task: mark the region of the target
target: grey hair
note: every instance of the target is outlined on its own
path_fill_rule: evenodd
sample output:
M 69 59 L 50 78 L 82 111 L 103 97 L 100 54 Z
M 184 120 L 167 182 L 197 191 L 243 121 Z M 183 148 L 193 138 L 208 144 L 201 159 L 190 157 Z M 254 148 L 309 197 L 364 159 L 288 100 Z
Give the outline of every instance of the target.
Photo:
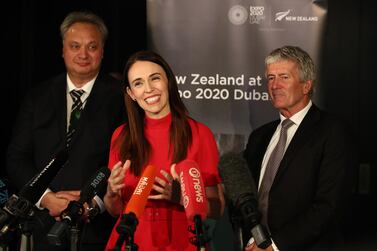
M 314 85 L 316 78 L 315 66 L 313 61 L 309 54 L 305 51 L 299 47 L 295 46 L 283 46 L 272 51 L 265 59 L 265 66 L 283 60 L 287 60 L 292 61 L 297 63 L 299 72 L 300 81 L 303 82 L 310 80 L 313 80 L 312 89 L 310 93 L 311 95 L 314 89 Z
M 62 38 L 62 39 L 64 43 L 65 35 L 71 26 L 76 23 L 89 23 L 95 25 L 98 29 L 102 36 L 102 46 L 104 46 L 108 35 L 108 30 L 103 20 L 103 19 L 91 12 L 86 11 L 84 12 L 72 12 L 67 15 L 60 26 L 60 34 Z

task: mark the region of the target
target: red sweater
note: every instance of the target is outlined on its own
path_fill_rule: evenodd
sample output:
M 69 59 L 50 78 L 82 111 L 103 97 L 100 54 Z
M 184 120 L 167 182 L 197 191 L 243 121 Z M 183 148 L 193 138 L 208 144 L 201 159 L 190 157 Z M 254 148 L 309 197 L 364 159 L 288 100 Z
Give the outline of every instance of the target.
M 187 221 L 183 206 L 166 201 L 158 200 L 148 200 L 146 207 L 139 221 L 135 235 L 135 242 L 138 246 L 140 251 L 145 251 L 162 250 L 166 251 L 175 250 L 191 250 L 195 251 L 196 247 L 189 242 L 189 237 L 193 235 L 188 231 L 188 225 L 192 223 Z M 215 186 L 221 182 L 217 167 L 218 163 L 218 149 L 213 135 L 209 128 L 203 124 L 190 119 L 189 122 L 192 132 L 192 145 L 188 150 L 187 159 L 195 160 L 200 169 L 205 186 Z M 145 122 L 145 134 L 152 148 L 152 155 L 149 164 L 154 165 L 156 168 L 158 177 L 165 179 L 160 173 L 160 169 L 170 173 L 171 159 L 168 154 L 169 138 L 169 128 L 171 121 L 171 113 L 165 117 L 161 119 L 153 119 L 146 117 Z M 125 205 L 129 200 L 140 178 L 135 176 L 128 171 L 125 178 L 126 186 L 122 192 L 122 198 Z M 116 242 L 118 238 L 116 227 L 119 222 L 119 218 L 107 244 L 106 250 L 114 248 Z M 118 152 L 110 151 L 109 167 L 111 168 L 119 161 Z M 122 128 L 127 125 L 122 125 L 114 131 L 112 139 L 112 146 L 114 141 L 120 133 Z

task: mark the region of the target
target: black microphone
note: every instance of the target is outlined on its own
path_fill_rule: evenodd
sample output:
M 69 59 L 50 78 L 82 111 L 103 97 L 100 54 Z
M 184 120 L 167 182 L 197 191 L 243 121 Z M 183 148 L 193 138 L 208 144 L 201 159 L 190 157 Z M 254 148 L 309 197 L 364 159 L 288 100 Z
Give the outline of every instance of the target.
M 264 249 L 271 245 L 272 242 L 266 229 L 260 222 L 261 215 L 258 209 L 257 193 L 255 183 L 245 160 L 240 154 L 230 152 L 221 156 L 218 167 L 225 189 L 225 196 L 231 203 L 235 210 L 232 214 L 239 217 L 245 229 L 250 229 L 255 242 L 258 247 Z M 249 235 L 247 239 L 251 238 Z
M 96 195 L 104 188 L 105 188 L 107 184 L 107 180 L 109 177 L 111 172 L 110 171 L 108 167 L 104 166 L 103 166 L 90 178 L 84 187 L 81 191 L 79 201 L 80 203 L 90 202 L 93 198 Z
M 32 178 L 20 191 L 18 196 L 14 194 L 11 196 L 2 209 L 0 209 L 0 239 L 3 240 L 9 232 L 14 230 L 20 222 L 32 217 L 34 213 L 34 206 L 38 201 L 48 187 L 49 185 L 67 161 L 68 157 L 68 154 L 66 150 L 62 150 L 50 161 L 43 170 Z
M 8 187 L 8 183 L 7 179 L 0 179 L 0 205 L 1 207 L 5 205 L 5 204 L 9 198 L 8 193 L 9 195 Z
M 61 221 L 54 224 L 47 235 L 47 238 L 50 243 L 56 246 L 60 246 L 65 238 L 64 238 L 69 226 L 73 226 L 80 222 L 85 211 L 83 205 L 85 203 L 91 203 L 92 199 L 107 185 L 107 180 L 110 175 L 110 171 L 109 168 L 105 166 L 101 168 L 90 178 L 81 191 L 79 201 L 70 201 L 67 207 L 60 215 Z

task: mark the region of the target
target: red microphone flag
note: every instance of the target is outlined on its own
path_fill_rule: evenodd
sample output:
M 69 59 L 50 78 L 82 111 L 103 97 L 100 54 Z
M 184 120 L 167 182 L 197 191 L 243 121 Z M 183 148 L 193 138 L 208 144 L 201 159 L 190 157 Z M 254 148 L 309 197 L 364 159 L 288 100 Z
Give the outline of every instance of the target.
M 185 210 L 187 218 L 191 221 L 193 221 L 195 215 L 200 215 L 202 220 L 206 219 L 207 213 L 207 201 L 206 197 L 204 184 L 202 178 L 199 168 L 196 162 L 192 160 L 184 160 L 176 165 L 176 170 L 180 178 L 181 190 L 182 197 Z
M 127 204 L 126 208 L 124 210 L 124 214 L 126 214 L 132 212 L 136 215 L 136 218 L 140 218 L 139 217 L 142 213 L 146 205 L 148 198 L 153 186 L 156 174 L 156 169 L 153 165 L 148 165 L 143 172 L 141 177 L 136 187 L 132 196 Z

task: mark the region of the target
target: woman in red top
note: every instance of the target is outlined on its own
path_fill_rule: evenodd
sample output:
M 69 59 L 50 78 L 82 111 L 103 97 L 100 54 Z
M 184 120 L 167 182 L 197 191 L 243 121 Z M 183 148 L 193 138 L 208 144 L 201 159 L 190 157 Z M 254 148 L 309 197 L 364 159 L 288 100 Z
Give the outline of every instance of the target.
M 176 80 L 171 68 L 161 56 L 151 51 L 139 51 L 129 58 L 124 71 L 125 87 L 128 95 L 124 95 L 128 113 L 128 123 L 117 128 L 113 134 L 111 146 L 109 165 L 112 170 L 109 180 L 107 192 L 104 198 L 105 206 L 110 214 L 117 217 L 121 215 L 135 188 L 145 167 L 150 164 L 156 167 L 157 175 L 152 191 L 142 215 L 139 218 L 133 241 L 138 245 L 140 251 L 167 250 L 196 250 L 196 246 L 190 243 L 189 239 L 192 235 L 188 230 L 188 226 L 193 223 L 188 221 L 181 201 L 174 199 L 172 186 L 173 180 L 179 180 L 174 168 L 174 164 L 186 159 L 194 160 L 198 165 L 203 178 L 207 200 L 208 210 L 207 217 L 218 218 L 222 214 L 224 205 L 223 196 L 220 186 L 221 180 L 217 170 L 218 158 L 217 146 L 212 133 L 208 127 L 190 118 L 186 108 L 179 96 Z M 116 229 L 120 219 L 114 227 L 113 231 L 107 244 L 107 250 L 114 249 L 118 236 Z

